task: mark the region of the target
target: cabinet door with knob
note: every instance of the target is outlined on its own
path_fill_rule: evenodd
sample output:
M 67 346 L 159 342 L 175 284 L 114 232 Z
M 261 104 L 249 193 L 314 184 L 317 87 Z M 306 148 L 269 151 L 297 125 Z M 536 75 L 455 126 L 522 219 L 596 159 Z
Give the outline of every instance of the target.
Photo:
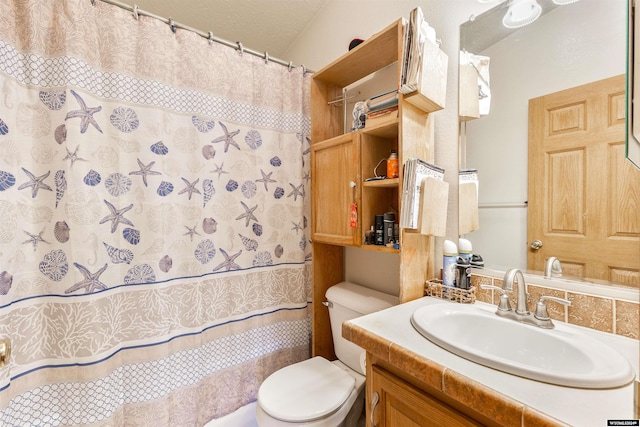
M 360 233 L 358 209 L 360 193 L 360 161 L 359 138 L 358 133 L 350 133 L 319 142 L 311 145 L 311 169 L 313 174 L 311 187 L 312 207 L 312 238 L 314 242 L 326 243 L 338 245 L 358 245 Z
M 373 374 L 371 380 L 371 397 L 368 402 L 367 427 L 405 427 L 444 426 L 450 427 L 461 426 L 477 426 L 481 425 L 455 409 L 379 367 L 374 365 L 372 369 Z

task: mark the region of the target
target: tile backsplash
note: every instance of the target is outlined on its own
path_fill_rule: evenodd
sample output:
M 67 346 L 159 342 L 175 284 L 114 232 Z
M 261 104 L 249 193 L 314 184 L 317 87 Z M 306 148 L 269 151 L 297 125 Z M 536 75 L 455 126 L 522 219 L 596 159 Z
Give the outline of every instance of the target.
M 527 286 L 529 295 L 528 299 L 529 307 L 533 306 L 542 295 L 549 295 L 571 300 L 572 306 L 566 306 L 552 302 L 548 303 L 548 312 L 552 319 L 605 332 L 612 333 L 635 339 L 640 339 L 640 306 L 638 302 L 587 294 L 528 283 Z M 498 304 L 499 292 L 480 288 L 481 284 L 493 285 L 498 287 L 502 287 L 502 279 L 480 275 L 473 273 L 472 278 L 472 283 L 476 288 L 476 299 L 491 304 Z M 513 307 L 517 298 L 517 289 L 509 295 Z

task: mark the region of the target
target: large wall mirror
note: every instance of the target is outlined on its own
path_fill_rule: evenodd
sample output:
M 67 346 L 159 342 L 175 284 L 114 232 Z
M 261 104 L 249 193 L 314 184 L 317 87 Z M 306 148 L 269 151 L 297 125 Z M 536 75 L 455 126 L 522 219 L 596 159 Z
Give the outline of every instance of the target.
M 550 0 L 536 0 L 543 10 L 541 16 L 529 25 L 509 30 L 502 25 L 510 2 L 505 0 L 481 15 L 471 18 L 460 27 L 460 50 L 489 59 L 490 108 L 488 114 L 460 122 L 461 148 L 460 168 L 475 168 L 478 172 L 478 229 L 462 236 L 471 241 L 474 253 L 482 255 L 486 267 L 501 270 L 516 267 L 533 274 L 544 272 L 540 264 L 532 265 L 538 246 L 556 251 L 545 255 L 543 261 L 552 255 L 563 260 L 563 277 L 607 285 L 640 287 L 640 174 L 625 157 L 625 82 L 627 47 L 627 0 L 582 0 L 561 6 Z M 590 94 L 603 99 L 603 126 L 618 126 L 623 130 L 614 137 L 606 136 L 604 147 L 594 155 L 589 149 L 575 148 L 567 142 L 592 138 L 587 132 L 599 126 L 591 112 L 578 101 L 573 101 L 566 90 L 578 87 L 578 94 Z M 625 265 L 600 267 L 595 273 L 586 268 L 595 262 L 573 261 L 573 254 L 588 254 L 594 259 L 620 255 L 628 258 Z M 631 254 L 620 246 L 596 244 L 585 230 L 597 223 L 610 241 L 631 243 Z M 555 146 L 537 154 L 530 151 L 530 139 L 543 139 L 551 135 Z M 531 236 L 530 221 L 545 222 L 540 236 Z M 597 95 L 593 83 L 606 81 L 607 95 Z M 543 173 L 532 180 L 528 174 L 533 167 L 543 168 Z M 595 190 L 587 181 L 594 182 L 602 188 Z M 530 114 L 538 114 L 539 118 L 531 122 Z M 555 240 L 571 236 L 571 242 Z
M 628 45 L 627 78 L 627 121 L 628 125 L 627 134 L 627 158 L 640 169 L 640 106 L 640 69 L 634 64 L 640 61 L 640 17 L 636 16 L 637 12 L 636 4 L 637 0 L 628 0 Z

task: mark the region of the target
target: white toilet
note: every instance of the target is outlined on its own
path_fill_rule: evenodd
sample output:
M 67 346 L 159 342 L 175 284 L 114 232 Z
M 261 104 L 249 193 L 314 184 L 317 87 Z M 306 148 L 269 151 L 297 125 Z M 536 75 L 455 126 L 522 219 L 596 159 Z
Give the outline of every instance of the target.
M 342 338 L 342 322 L 398 304 L 398 298 L 387 294 L 347 282 L 343 282 L 329 288 L 326 293 L 335 352 L 338 360 L 331 362 L 321 357 L 315 357 L 283 368 L 270 375 L 259 388 L 256 415 L 257 422 L 260 427 L 290 427 L 294 426 L 317 427 L 356 427 L 364 406 L 365 360 L 365 353 L 363 349 Z

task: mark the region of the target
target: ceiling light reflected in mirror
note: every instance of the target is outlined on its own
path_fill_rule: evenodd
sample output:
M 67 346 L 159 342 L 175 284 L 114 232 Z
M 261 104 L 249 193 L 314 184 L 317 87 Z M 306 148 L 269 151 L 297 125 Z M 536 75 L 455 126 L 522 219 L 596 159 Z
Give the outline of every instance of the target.
M 503 25 L 508 28 L 519 28 L 527 25 L 533 22 L 541 15 L 542 9 L 536 0 L 515 0 L 510 4 L 506 13 L 503 18 Z
M 507 28 L 514 29 L 520 28 L 530 24 L 540 17 L 543 11 L 537 0 L 505 0 L 507 10 L 502 20 L 502 24 Z M 553 4 L 557 6 L 568 5 L 576 2 L 580 0 L 552 0 Z M 478 0 L 479 3 L 490 3 L 496 0 Z

